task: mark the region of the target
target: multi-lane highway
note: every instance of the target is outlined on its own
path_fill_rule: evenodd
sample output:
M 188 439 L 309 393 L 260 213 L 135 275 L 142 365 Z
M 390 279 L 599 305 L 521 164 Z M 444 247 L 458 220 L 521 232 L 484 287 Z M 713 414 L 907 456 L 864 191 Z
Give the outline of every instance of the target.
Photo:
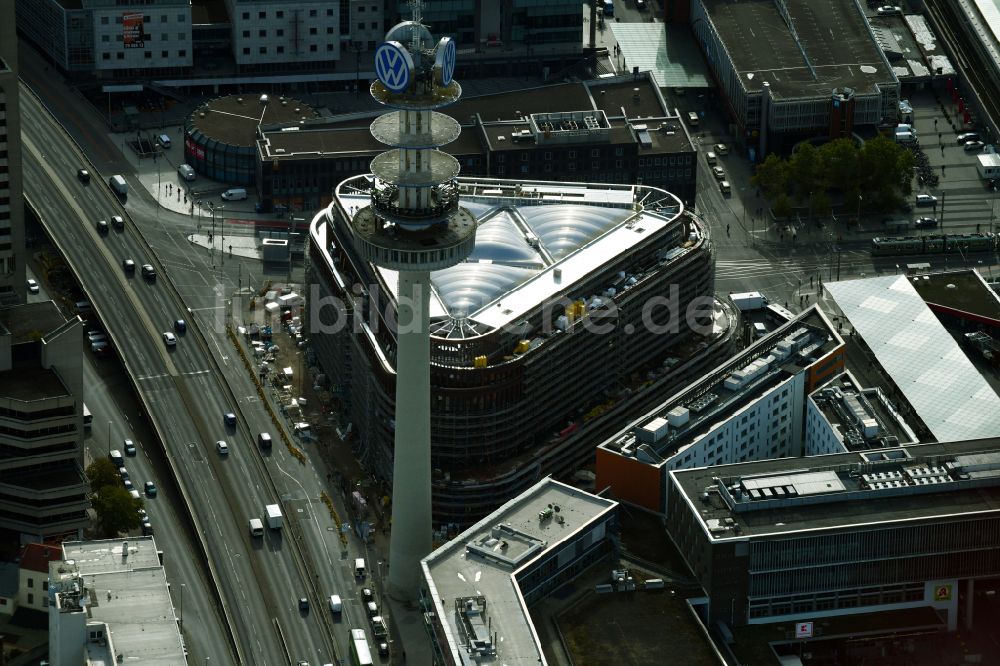
M 219 363 L 242 375 L 230 348 L 212 328 L 217 320 L 213 310 L 196 311 L 192 317 L 162 274 L 162 265 L 129 219 L 124 230 L 99 236 L 94 222 L 123 211 L 105 183 L 106 174 L 83 186 L 76 178 L 77 169 L 88 162 L 37 99 L 27 92 L 23 95 L 25 192 L 85 289 L 147 405 L 152 422 L 160 432 L 196 528 L 202 538 L 221 601 L 220 613 L 204 612 L 217 607 L 198 569 L 200 562 L 179 563 L 172 589 L 185 582 L 185 630 L 190 651 L 199 658 L 210 657 L 215 663 L 280 664 L 301 659 L 333 662 L 332 623 L 320 602 L 327 586 L 308 572 L 298 543 L 286 533 L 270 533 L 255 542 L 248 534 L 247 521 L 281 496 L 287 512 L 297 511 L 308 490 L 280 466 L 289 462 L 279 445 L 272 456 L 262 455 L 254 444 L 256 430 L 272 429 L 251 391 L 233 393 L 219 375 Z M 123 258 L 156 265 L 161 278 L 154 283 L 121 270 Z M 175 319 L 184 317 L 198 322 L 170 349 L 163 344 L 162 332 L 171 330 Z M 157 528 L 157 542 L 170 562 L 172 546 L 168 529 Z M 222 417 L 227 410 L 241 415 L 238 429 L 225 428 Z M 316 524 L 295 520 L 294 530 L 315 537 Z M 215 453 L 215 441 L 228 440 L 231 453 L 226 459 Z M 313 602 L 311 612 L 300 612 L 297 600 L 305 595 Z M 207 279 L 208 302 L 221 301 Z M 267 467 L 286 482 L 277 489 Z M 161 496 L 149 503 L 177 502 L 181 499 Z M 337 576 L 326 585 L 342 584 L 343 576 Z M 195 262 L 189 262 L 192 273 L 199 270 Z M 176 252 L 170 262 L 183 261 Z M 233 628 L 233 641 L 225 626 Z M 309 569 L 332 569 L 325 565 Z

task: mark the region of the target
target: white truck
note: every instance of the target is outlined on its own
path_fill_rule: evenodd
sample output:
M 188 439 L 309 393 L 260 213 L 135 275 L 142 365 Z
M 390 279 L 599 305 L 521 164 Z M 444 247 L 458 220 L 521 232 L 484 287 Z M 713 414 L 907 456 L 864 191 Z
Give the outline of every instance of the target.
M 258 518 L 253 518 L 249 520 L 249 530 L 251 537 L 259 537 L 263 536 L 264 531 L 263 522 Z
M 122 175 L 113 175 L 109 180 L 109 184 L 112 190 L 120 197 L 125 197 L 128 193 L 128 185 Z
M 732 293 L 728 295 L 738 309 L 743 312 L 756 310 L 764 308 L 768 302 L 767 298 L 759 292 L 754 291 L 752 292 Z
M 273 530 L 281 530 L 283 523 L 283 519 L 280 507 L 278 504 L 266 505 L 267 523 L 268 527 Z

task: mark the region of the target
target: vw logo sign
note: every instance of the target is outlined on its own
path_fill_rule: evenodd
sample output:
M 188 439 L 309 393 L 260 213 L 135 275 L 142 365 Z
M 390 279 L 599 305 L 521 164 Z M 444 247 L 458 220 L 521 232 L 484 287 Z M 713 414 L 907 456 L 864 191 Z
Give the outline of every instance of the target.
M 456 64 L 456 44 L 450 37 L 445 37 L 440 40 L 436 49 L 435 66 L 439 69 L 440 85 L 447 87 L 452 82 Z
M 413 69 L 413 63 L 410 55 L 403 45 L 395 41 L 389 41 L 381 44 L 375 52 L 375 69 L 378 78 L 387 89 L 397 93 L 405 91 L 409 87 Z

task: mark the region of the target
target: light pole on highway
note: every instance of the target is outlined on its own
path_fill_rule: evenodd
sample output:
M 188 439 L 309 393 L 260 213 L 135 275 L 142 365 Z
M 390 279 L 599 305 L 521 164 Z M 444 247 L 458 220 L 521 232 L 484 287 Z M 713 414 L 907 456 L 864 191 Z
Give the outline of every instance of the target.
M 181 582 L 180 589 L 180 601 L 179 608 L 180 612 L 179 623 L 182 628 L 183 626 L 183 602 L 184 598 L 185 584 Z
M 109 420 L 108 425 L 108 436 L 107 438 L 108 452 L 110 456 L 111 448 L 111 439 L 112 421 Z

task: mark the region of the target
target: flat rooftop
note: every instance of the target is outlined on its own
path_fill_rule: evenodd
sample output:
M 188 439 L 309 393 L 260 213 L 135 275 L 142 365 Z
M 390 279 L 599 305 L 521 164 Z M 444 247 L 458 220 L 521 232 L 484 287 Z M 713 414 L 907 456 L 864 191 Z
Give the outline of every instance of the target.
M 431 333 L 437 337 L 457 339 L 484 334 L 519 320 L 548 299 L 585 280 L 606 265 L 661 233 L 683 213 L 681 200 L 665 192 L 641 186 L 601 184 L 597 185 L 532 181 L 518 182 L 460 177 L 462 205 L 475 215 L 479 223 L 475 249 L 466 262 L 432 273 Z M 345 210 L 369 204 L 369 194 L 353 190 L 348 181 L 336 192 Z M 398 272 L 382 268 L 376 269 L 394 298 L 398 291 Z M 678 246 L 671 259 L 676 259 L 691 249 Z M 633 204 L 646 198 L 645 209 L 635 212 Z M 590 292 L 579 297 L 591 298 Z
M 921 298 L 934 309 L 934 306 L 942 306 L 995 320 L 1000 324 L 1000 296 L 990 288 L 980 274 L 973 269 L 953 272 L 924 274 L 911 277 L 910 282 Z
M 883 391 L 873 387 L 864 387 L 847 371 L 825 383 L 809 396 L 826 420 L 840 435 L 847 450 L 860 450 L 876 447 L 893 447 L 918 441 L 916 435 L 903 420 L 903 416 L 885 403 Z
M 834 327 L 815 304 L 786 324 L 756 342 L 750 347 L 694 381 L 657 408 L 634 421 L 626 430 L 600 446 L 624 453 L 646 444 L 662 462 L 699 439 L 721 422 L 753 402 L 766 392 L 790 378 L 844 343 Z
M 837 306 L 849 320 L 882 367 L 936 439 L 943 442 L 975 439 L 1000 435 L 1000 398 L 975 367 L 914 288 L 911 277 L 901 275 L 885 276 L 831 283 L 826 285 Z
M 510 135 L 510 128 L 499 123 L 521 121 L 533 114 L 575 111 L 602 111 L 612 118 L 654 118 L 672 122 L 677 128 L 673 136 L 653 131 L 654 147 L 664 151 L 691 150 L 690 141 L 676 116 L 671 116 L 653 80 L 645 75 L 634 77 L 628 75 L 591 82 L 558 84 L 476 97 L 465 97 L 455 104 L 439 111 L 458 121 L 464 127 L 460 137 L 454 142 L 441 148 L 454 156 L 484 153 L 474 121 L 477 114 L 485 126 L 499 129 L 486 131 L 492 135 Z M 369 114 L 363 120 L 352 114 L 348 116 L 309 120 L 297 130 L 265 129 L 266 145 L 260 145 L 261 154 L 268 157 L 280 156 L 279 150 L 285 150 L 284 154 L 305 157 L 357 152 L 373 156 L 388 148 L 373 138 L 368 127 L 382 111 Z M 632 140 L 622 122 L 618 122 L 616 140 Z M 524 144 L 509 142 L 502 147 L 519 150 Z M 491 144 L 495 148 L 502 146 L 493 136 Z M 529 128 L 524 122 L 518 129 Z M 256 132 L 256 123 L 251 129 Z
M 808 531 L 884 525 L 899 521 L 934 520 L 1000 511 L 1000 437 L 986 439 L 914 445 L 902 448 L 798 458 L 784 458 L 669 472 L 688 509 L 713 541 L 783 535 Z
M 57 330 L 75 317 L 68 319 L 61 313 L 53 300 L 0 308 L 0 335 L 4 334 L 4 328 L 11 335 L 14 344 L 37 340 Z
M 784 0 L 792 28 L 778 11 L 778 4 L 769 0 L 753 0 L 749 2 L 734 2 L 730 0 L 702 0 L 710 20 L 717 29 L 744 87 L 751 92 L 760 91 L 764 82 L 770 83 L 772 94 L 777 100 L 807 97 L 829 97 L 834 88 L 851 88 L 859 94 L 875 93 L 878 85 L 894 80 L 885 64 L 879 49 L 870 34 L 864 18 L 855 3 L 800 0 Z
M 289 125 L 304 119 L 317 118 L 318 114 L 307 103 L 291 98 L 270 94 L 268 103 L 263 105 L 260 101 L 261 94 L 251 92 L 241 95 L 233 95 L 215 98 L 198 107 L 189 117 L 189 127 L 193 130 L 198 130 L 207 137 L 225 144 L 248 148 L 253 146 L 257 137 L 257 128 L 262 125 Z
M 439 616 L 449 637 L 449 646 L 456 663 L 464 663 L 462 657 L 465 631 L 460 628 L 455 604 L 457 599 L 483 597 L 484 620 L 496 637 L 496 662 L 500 664 L 534 666 L 544 661 L 541 645 L 516 580 L 517 573 L 544 553 L 550 552 L 604 515 L 616 508 L 617 503 L 546 478 L 426 557 L 422 562 L 424 577 Z M 558 506 L 560 519 L 539 520 L 539 512 L 550 505 Z
M 33 367 L 27 373 L 23 367 L 0 372 L 0 400 L 16 400 L 26 402 L 62 397 L 71 398 L 71 394 L 58 375 L 54 370 L 37 367 Z
M 63 543 L 64 559 L 74 561 L 86 583 L 92 591 L 87 604 L 89 615 L 93 620 L 107 624 L 116 653 L 123 655 L 125 663 L 153 664 L 159 666 L 184 666 L 186 661 L 172 603 L 169 594 L 164 570 L 158 559 L 156 546 L 152 537 Z M 123 557 L 123 544 L 127 544 L 127 557 Z

